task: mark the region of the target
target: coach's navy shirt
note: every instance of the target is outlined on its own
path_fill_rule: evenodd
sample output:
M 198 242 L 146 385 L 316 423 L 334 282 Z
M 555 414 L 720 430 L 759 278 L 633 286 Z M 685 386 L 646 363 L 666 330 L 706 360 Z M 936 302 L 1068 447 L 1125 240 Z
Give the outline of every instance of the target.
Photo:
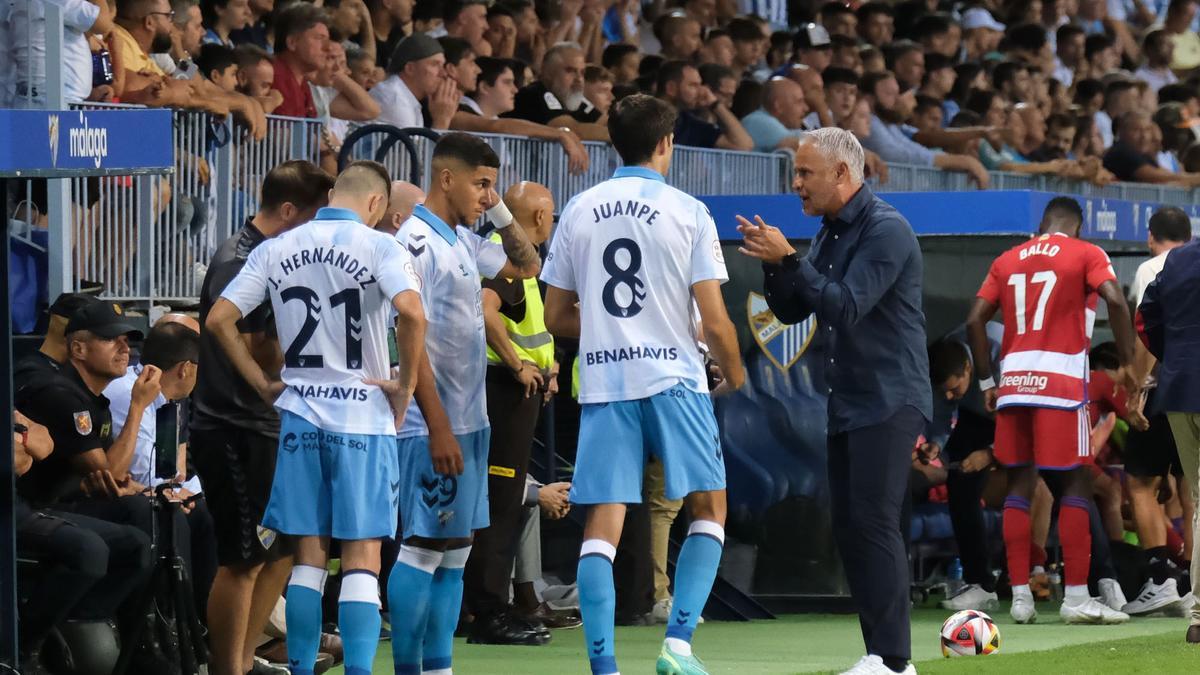
M 905 219 L 864 185 L 834 217 L 825 217 L 808 254 L 797 263 L 764 264 L 766 300 L 778 319 L 787 324 L 798 323 L 814 313 L 824 349 L 825 380 L 829 390 L 828 433 L 832 435 L 882 423 L 908 404 L 930 419 L 932 401 L 922 300 L 923 261 L 914 232 Z

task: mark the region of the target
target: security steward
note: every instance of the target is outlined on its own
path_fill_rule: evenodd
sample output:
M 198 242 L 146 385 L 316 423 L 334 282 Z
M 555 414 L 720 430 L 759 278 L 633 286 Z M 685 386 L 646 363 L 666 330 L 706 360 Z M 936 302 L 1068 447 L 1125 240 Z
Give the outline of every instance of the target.
M 482 299 L 488 348 L 486 383 L 488 415 L 492 430 L 489 457 L 489 497 L 490 527 L 476 532 L 474 545 L 465 570 L 465 597 L 468 609 L 475 616 L 468 641 L 477 644 L 543 645 L 550 637 L 543 624 L 515 616 L 509 609 L 508 599 L 526 489 L 526 475 L 540 409 L 557 391 L 558 364 L 554 355 L 554 341 L 544 325 L 542 297 L 537 279 L 515 280 L 500 278 L 483 281 Z M 503 198 L 518 224 L 523 227 L 531 243 L 538 247 L 548 240 L 553 226 L 554 201 L 549 191 L 539 183 L 523 182 L 511 186 Z

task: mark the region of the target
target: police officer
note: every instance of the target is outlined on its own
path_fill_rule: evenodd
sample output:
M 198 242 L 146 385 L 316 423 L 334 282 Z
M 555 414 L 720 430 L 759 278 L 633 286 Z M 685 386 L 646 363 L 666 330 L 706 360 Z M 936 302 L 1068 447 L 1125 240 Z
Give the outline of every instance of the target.
M 483 302 L 488 364 L 486 377 L 488 416 L 492 429 L 489 451 L 488 483 L 490 526 L 478 532 L 465 572 L 465 596 L 475 618 L 468 641 L 483 644 L 544 644 L 550 636 L 539 624 L 517 619 L 508 612 L 509 589 L 526 491 L 526 475 L 540 409 L 557 390 L 558 364 L 555 359 L 553 339 L 545 328 L 541 291 L 536 278 L 520 280 L 500 277 L 483 281 Z M 533 245 L 539 246 L 548 240 L 553 226 L 554 203 L 550 192 L 539 183 L 523 182 L 511 186 L 503 199 Z M 499 243 L 499 234 L 493 234 L 493 240 Z

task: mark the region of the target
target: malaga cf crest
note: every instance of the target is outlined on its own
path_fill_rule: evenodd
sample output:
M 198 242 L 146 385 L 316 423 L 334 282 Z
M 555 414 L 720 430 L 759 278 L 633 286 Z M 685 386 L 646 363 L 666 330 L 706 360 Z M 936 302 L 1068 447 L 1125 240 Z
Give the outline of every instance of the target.
M 748 322 L 756 342 L 773 364 L 782 372 L 790 368 L 806 350 L 815 334 L 816 326 L 815 316 L 811 316 L 799 324 L 787 325 L 780 322 L 768 307 L 765 297 L 757 293 L 750 292 L 747 301 Z

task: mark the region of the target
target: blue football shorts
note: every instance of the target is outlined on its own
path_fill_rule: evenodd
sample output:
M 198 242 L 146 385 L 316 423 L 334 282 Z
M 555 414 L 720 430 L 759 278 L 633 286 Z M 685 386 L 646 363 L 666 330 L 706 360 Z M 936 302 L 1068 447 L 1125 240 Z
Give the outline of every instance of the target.
M 475 530 L 486 528 L 490 522 L 488 503 L 488 485 L 487 476 L 490 439 L 490 427 L 466 434 L 456 435 L 463 454 L 464 472 L 457 476 L 446 476 L 435 473 L 430 455 L 428 435 L 397 439 L 396 445 L 401 471 L 400 479 L 402 536 L 406 539 L 413 536 L 435 539 L 469 538 Z

